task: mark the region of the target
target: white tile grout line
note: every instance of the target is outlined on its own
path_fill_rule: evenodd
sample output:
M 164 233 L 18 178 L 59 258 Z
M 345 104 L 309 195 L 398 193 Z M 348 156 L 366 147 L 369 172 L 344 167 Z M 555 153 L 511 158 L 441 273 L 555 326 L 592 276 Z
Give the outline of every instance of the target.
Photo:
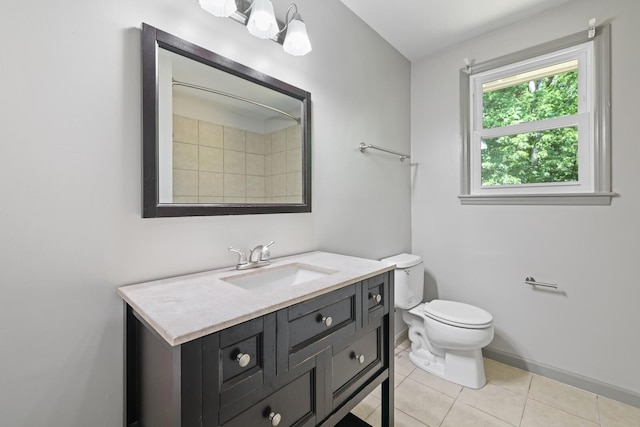
M 533 375 L 535 374 L 530 374 L 530 376 L 528 386 L 526 391 L 525 400 L 525 404 L 518 426 L 521 426 L 523 421 L 525 412 L 528 404 L 529 402 L 529 396 L 532 384 L 533 384 Z
M 439 424 L 438 427 L 442 425 L 447 418 L 451 411 L 457 400 L 457 398 L 455 398 L 452 404 L 445 415 L 442 420 Z

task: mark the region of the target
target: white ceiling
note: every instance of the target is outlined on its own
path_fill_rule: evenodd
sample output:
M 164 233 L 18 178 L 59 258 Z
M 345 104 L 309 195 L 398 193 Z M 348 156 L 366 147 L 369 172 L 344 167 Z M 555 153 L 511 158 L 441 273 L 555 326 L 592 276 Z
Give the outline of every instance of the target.
M 413 61 L 453 45 L 539 13 L 544 10 L 558 6 L 572 0 L 340 0 L 350 9 L 407 58 Z

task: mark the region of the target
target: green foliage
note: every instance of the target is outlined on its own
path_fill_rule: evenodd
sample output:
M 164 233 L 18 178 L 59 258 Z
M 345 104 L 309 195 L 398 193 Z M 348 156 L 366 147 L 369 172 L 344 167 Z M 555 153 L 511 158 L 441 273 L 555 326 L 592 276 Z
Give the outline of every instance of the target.
M 500 185 L 578 181 L 578 160 L 577 156 L 578 140 L 577 126 L 537 132 L 505 136 L 497 138 L 483 140 L 482 155 L 482 185 Z M 487 129 L 575 114 L 578 112 L 578 97 L 577 70 L 547 77 L 528 83 L 523 83 L 489 92 L 483 94 L 483 127 Z

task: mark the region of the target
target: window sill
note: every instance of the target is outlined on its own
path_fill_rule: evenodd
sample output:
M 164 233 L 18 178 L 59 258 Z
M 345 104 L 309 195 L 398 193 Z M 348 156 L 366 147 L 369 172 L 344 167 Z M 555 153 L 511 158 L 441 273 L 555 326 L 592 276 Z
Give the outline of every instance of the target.
M 458 196 L 462 205 L 610 205 L 613 197 L 618 195 L 612 192 L 598 192 L 596 193 L 574 193 L 552 194 L 520 194 L 516 195 L 512 194 L 476 195 L 460 195 Z

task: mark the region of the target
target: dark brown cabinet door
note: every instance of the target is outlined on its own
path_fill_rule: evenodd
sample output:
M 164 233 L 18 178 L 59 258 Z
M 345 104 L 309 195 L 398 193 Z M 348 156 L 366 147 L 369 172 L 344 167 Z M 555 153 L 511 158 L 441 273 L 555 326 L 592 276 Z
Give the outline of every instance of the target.
M 289 427 L 314 418 L 314 383 L 312 370 L 299 377 L 277 391 L 224 424 L 224 427 L 254 427 L 267 426 Z
M 381 345 L 379 329 L 376 329 L 366 335 L 334 356 L 332 361 L 333 365 L 333 376 L 332 383 L 334 392 L 347 383 L 362 371 L 380 361 Z

